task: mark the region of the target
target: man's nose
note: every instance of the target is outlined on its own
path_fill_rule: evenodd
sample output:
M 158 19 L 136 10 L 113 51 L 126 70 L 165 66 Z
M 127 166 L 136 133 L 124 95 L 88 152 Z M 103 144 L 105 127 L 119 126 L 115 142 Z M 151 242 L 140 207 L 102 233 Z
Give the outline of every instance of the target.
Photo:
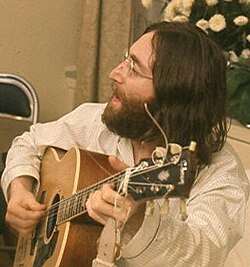
M 126 77 L 128 73 L 128 70 L 127 63 L 128 62 L 124 61 L 120 63 L 110 72 L 109 77 L 110 79 L 115 80 L 120 83 L 123 82 Z

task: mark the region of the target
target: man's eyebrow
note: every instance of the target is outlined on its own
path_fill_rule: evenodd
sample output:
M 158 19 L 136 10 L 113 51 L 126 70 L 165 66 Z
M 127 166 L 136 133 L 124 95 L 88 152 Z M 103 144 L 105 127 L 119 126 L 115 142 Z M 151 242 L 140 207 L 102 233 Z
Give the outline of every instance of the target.
M 130 52 L 129 50 L 129 54 L 133 61 L 138 65 L 141 70 L 149 71 L 148 70 L 148 66 L 144 65 L 135 54 L 131 53 Z

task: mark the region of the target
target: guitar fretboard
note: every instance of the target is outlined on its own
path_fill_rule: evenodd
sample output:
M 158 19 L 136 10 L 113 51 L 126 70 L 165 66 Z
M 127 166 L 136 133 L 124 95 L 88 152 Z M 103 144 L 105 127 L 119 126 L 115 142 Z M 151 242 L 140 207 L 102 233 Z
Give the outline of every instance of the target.
M 126 170 L 105 179 L 95 184 L 83 189 L 72 195 L 58 200 L 49 208 L 46 215 L 57 225 L 58 225 L 77 217 L 87 212 L 86 205 L 90 193 L 101 188 L 105 184 L 111 183 L 115 184 L 115 188 L 120 194 L 122 190 L 126 194 L 130 194 L 134 200 L 165 197 L 187 197 L 187 187 L 188 183 L 184 182 L 189 178 L 187 177 L 184 179 L 187 168 L 187 160 L 181 160 L 178 164 L 170 163 L 166 163 L 161 166 L 152 165 L 147 167 L 143 167 L 139 170 L 137 169 L 130 173 L 128 177 Z M 125 183 L 125 190 L 120 189 Z
M 124 175 L 124 171 L 120 173 L 103 180 L 100 182 L 84 189 L 84 190 L 79 191 L 73 195 L 69 197 L 65 198 L 61 200 L 56 204 L 57 208 L 56 210 L 57 214 L 57 222 L 56 220 L 57 225 L 63 223 L 81 215 L 87 212 L 86 205 L 87 200 L 91 192 L 101 188 L 104 184 L 109 183 L 114 183 L 117 185 Z M 54 209 L 56 208 L 54 207 L 50 207 Z

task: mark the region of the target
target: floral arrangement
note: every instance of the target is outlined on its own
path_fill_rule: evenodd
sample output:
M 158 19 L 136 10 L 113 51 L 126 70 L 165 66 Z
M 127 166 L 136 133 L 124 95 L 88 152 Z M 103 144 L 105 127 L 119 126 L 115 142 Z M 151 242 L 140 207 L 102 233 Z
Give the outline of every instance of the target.
M 168 21 L 178 21 L 182 22 L 189 21 L 202 29 L 209 35 L 226 51 L 234 51 L 237 56 L 250 57 L 250 0 L 163 0 L 162 14 L 161 15 L 163 20 Z M 141 0 L 144 7 L 148 8 L 152 5 L 154 0 Z
M 250 0 L 162 0 L 162 7 L 160 16 L 162 20 L 169 21 L 175 21 L 184 22 L 188 21 L 198 26 L 210 36 L 225 52 L 228 57 L 228 61 L 231 67 L 228 71 L 228 89 L 229 111 L 229 116 L 236 119 L 250 128 Z M 142 0 L 142 5 L 146 8 L 150 8 L 155 0 Z

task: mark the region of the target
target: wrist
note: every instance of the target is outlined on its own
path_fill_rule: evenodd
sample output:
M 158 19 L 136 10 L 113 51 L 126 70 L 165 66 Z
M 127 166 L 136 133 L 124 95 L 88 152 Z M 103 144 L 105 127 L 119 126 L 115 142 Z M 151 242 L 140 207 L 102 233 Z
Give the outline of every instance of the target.
M 34 178 L 30 176 L 19 176 L 15 178 L 14 178 L 9 187 L 8 192 L 8 199 L 10 199 L 11 195 L 15 193 L 14 192 L 22 190 L 25 190 L 32 191 L 34 180 Z

